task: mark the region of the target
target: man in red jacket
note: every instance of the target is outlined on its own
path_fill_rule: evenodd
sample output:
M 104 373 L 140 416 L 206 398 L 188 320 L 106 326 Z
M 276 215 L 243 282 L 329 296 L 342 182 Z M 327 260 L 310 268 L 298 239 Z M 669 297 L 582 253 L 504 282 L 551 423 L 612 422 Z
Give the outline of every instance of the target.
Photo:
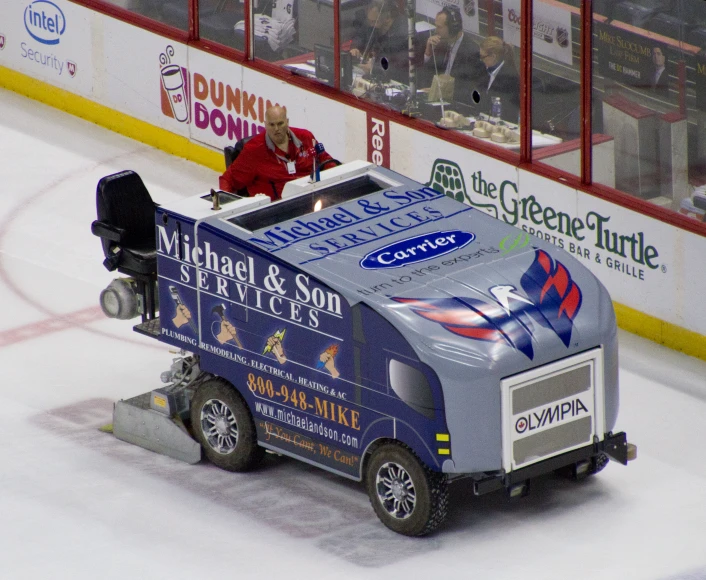
M 221 190 L 233 192 L 246 187 L 250 196 L 260 193 L 266 194 L 274 201 L 280 199 L 285 184 L 290 181 L 302 177 L 311 175 L 315 155 L 314 148 L 317 142 L 312 133 L 304 129 L 290 128 L 286 112 L 283 107 L 277 105 L 269 108 L 265 113 L 265 132 L 255 136 L 244 145 L 243 150 L 220 178 L 219 183 Z M 320 169 L 335 162 L 326 151 L 319 154 Z

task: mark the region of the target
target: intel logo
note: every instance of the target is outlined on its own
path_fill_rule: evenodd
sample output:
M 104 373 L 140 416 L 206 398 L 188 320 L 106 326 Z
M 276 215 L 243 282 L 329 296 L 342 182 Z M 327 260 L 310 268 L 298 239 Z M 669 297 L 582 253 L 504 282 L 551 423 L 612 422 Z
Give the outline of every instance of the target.
M 24 17 L 25 28 L 32 38 L 41 43 L 51 45 L 58 44 L 61 36 L 64 32 L 66 27 L 66 20 L 64 15 L 60 8 L 55 4 L 47 0 L 37 0 L 25 8 Z
M 360 262 L 360 266 L 365 269 L 386 269 L 402 267 L 438 257 L 464 247 L 475 239 L 475 234 L 458 230 L 447 231 L 424 234 L 396 242 L 367 254 Z

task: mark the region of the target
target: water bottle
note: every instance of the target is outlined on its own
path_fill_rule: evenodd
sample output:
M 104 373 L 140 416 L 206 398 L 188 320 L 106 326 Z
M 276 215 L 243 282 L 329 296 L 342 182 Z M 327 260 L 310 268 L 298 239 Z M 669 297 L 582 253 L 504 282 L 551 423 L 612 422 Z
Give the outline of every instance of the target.
M 319 142 L 317 142 L 314 147 L 314 156 L 312 168 L 311 182 L 320 182 L 320 154 L 324 152 L 325 148 L 323 144 Z
M 495 118 L 500 120 L 502 116 L 502 105 L 500 97 L 496 96 L 497 97 L 492 97 L 491 102 L 491 117 Z

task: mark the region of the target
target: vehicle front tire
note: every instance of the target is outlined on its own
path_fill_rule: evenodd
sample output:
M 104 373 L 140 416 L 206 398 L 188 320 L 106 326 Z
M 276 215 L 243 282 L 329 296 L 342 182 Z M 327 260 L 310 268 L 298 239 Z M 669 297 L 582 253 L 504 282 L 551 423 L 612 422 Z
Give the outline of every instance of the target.
M 225 470 L 237 472 L 250 470 L 260 462 L 265 453 L 264 448 L 258 446 L 255 425 L 247 405 L 241 396 L 232 386 L 222 379 L 210 379 L 199 386 L 191 402 L 191 419 L 192 429 L 196 438 L 201 445 L 207 458 L 215 465 Z
M 399 443 L 388 443 L 381 446 L 374 451 L 368 463 L 366 474 L 366 486 L 371 504 L 382 523 L 390 529 L 398 533 L 409 536 L 423 536 L 435 530 L 446 518 L 448 506 L 448 483 L 445 475 L 431 470 L 421 462 L 411 450 Z

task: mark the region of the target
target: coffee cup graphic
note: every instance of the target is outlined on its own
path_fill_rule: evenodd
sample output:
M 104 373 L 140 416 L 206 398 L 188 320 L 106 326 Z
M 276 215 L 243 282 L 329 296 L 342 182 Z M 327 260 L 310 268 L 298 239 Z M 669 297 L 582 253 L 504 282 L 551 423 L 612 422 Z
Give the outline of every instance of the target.
M 162 84 L 168 96 L 174 118 L 180 122 L 187 122 L 189 113 L 188 110 L 187 96 L 185 90 L 181 67 L 176 64 L 170 64 L 165 66 L 161 70 Z

